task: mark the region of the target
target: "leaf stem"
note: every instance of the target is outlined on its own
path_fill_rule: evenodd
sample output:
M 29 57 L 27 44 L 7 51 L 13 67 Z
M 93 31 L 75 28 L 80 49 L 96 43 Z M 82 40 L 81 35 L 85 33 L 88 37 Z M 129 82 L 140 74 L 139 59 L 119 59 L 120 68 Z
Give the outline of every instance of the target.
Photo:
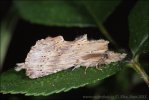
M 139 74 L 140 74 L 143 79 L 149 88 L 149 77 L 146 73 L 145 71 L 140 64 L 138 60 L 139 56 L 136 56 L 135 58 L 131 60 L 131 67 Z
M 97 24 L 99 28 L 102 33 L 102 35 L 103 33 L 105 37 L 116 47 L 118 47 L 117 43 L 114 41 L 110 35 L 110 34 L 107 30 L 104 25 L 97 23 Z
M 115 41 L 114 42 L 114 38 L 113 40 L 110 34 L 105 27 L 99 20 L 98 18 L 94 13 L 88 6 L 84 5 L 94 20 L 98 28 L 105 37 L 116 47 L 119 47 Z

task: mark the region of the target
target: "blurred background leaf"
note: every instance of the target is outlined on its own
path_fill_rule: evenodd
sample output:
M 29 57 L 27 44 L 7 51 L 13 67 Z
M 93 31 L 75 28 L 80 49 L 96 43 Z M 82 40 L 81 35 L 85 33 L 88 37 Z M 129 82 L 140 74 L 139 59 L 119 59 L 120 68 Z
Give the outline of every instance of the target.
M 11 40 L 12 35 L 16 25 L 18 18 L 16 11 L 17 10 L 12 7 L 9 11 L 5 17 L 5 19 L 4 17 L 1 23 L 0 30 L 0 72 L 2 69 L 3 63 L 6 55 L 9 44 Z
M 112 13 L 121 2 L 123 0 L 112 0 L 114 1 L 106 0 L 85 0 L 81 1 L 83 5 L 84 5 L 87 10 L 87 11 L 93 18 L 93 19 L 97 24 L 97 25 L 102 23 L 107 19 L 110 14 L 112 14 Z
M 117 44 L 112 38 L 105 27 L 104 27 L 103 23 L 108 17 L 116 8 L 118 5 L 119 3 L 120 5 L 121 0 L 115 0 L 111 1 L 107 0 L 98 0 L 94 1 L 94 0 L 93 1 L 89 0 L 85 0 L 81 2 L 83 3 L 85 7 L 88 12 L 92 17 L 97 26 L 100 30 L 103 35 L 112 43 L 116 46 L 117 46 Z
M 149 9 L 149 5 L 148 7 L 149 1 L 147 0 L 139 0 L 131 12 L 129 16 L 129 25 L 130 33 L 129 42 L 129 46 L 134 56 L 136 56 L 138 54 L 142 53 L 149 52 L 149 11 L 148 13 Z
M 54 1 L 52 0 L 34 1 L 26 1 L 28 0 L 21 1 L 15 0 L 14 3 L 20 14 L 23 18 L 33 23 L 41 24 L 45 25 L 56 26 L 64 26 L 73 27 L 71 26 L 82 27 L 95 26 L 95 25 L 92 19 L 86 10 L 83 6 L 79 5 L 79 3 L 75 3 L 71 1 L 65 0 L 58 0 Z
M 70 27 L 74 26 L 79 27 L 96 26 L 96 20 L 98 24 L 99 23 L 103 23 L 105 20 L 112 12 L 115 8 L 120 2 L 122 0 L 107 1 L 99 0 L 91 2 L 88 2 L 88 0 L 79 1 L 71 0 L 72 1 L 65 0 L 51 1 L 53 0 L 39 1 L 21 1 L 15 0 L 14 3 L 20 14 L 23 18 L 33 23 L 41 24 L 45 25 L 56 26 L 66 26 Z M 91 15 L 93 14 L 89 12 L 84 5 L 84 4 L 90 7 L 94 7 L 93 9 L 93 13 L 97 15 Z M 93 5 L 93 3 L 94 2 L 96 5 Z M 103 10 L 104 8 L 104 12 Z M 91 5 L 88 5 L 89 4 Z M 93 17 L 94 16 L 96 17 Z

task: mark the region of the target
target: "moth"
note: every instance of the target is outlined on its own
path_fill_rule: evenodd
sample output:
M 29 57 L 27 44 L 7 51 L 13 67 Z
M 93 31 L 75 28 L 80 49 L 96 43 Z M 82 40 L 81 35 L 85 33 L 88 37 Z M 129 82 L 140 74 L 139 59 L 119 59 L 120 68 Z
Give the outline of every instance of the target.
M 74 67 L 74 68 L 78 68 L 81 66 L 85 66 L 86 68 L 91 67 L 95 67 L 99 66 L 103 64 L 109 64 L 112 62 L 120 61 L 126 57 L 126 54 L 124 53 L 117 53 L 108 50 L 108 43 L 110 42 L 102 39 L 96 40 L 89 40 L 87 39 L 87 35 L 84 35 L 80 37 L 75 39 L 74 41 L 65 41 L 63 37 L 62 36 L 58 36 L 53 38 L 52 37 L 48 37 L 45 39 L 38 40 L 35 45 L 31 47 L 31 49 L 27 55 L 25 62 L 21 63 L 17 63 L 17 67 L 14 69 L 17 71 L 24 69 L 26 70 L 26 75 L 30 78 L 32 79 L 41 77 L 49 75 L 64 70 Z

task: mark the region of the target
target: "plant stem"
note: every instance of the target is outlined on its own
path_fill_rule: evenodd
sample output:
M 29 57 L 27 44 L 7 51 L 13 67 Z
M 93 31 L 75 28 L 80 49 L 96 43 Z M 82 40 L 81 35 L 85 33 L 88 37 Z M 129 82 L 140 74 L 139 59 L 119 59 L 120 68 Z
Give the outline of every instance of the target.
M 138 60 L 139 56 L 136 56 L 131 62 L 131 67 L 135 70 L 136 70 L 137 73 L 140 74 L 143 79 L 148 86 L 149 88 L 149 77 L 146 73 L 145 71 L 140 64 Z

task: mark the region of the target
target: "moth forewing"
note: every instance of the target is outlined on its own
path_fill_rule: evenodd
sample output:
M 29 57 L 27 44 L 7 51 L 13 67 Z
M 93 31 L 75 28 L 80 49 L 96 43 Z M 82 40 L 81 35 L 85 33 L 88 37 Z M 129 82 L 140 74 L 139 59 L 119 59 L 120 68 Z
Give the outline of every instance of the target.
M 21 69 L 25 69 L 26 71 L 26 75 L 33 79 L 49 75 L 60 71 L 65 70 L 72 67 L 77 68 L 81 67 L 79 66 L 91 67 L 103 64 L 110 64 L 108 63 L 119 61 L 125 58 L 126 54 L 114 53 L 116 52 L 110 51 L 108 49 L 108 44 L 109 42 L 102 39 L 98 40 L 87 40 L 87 35 L 84 35 L 80 37 L 75 39 L 74 41 L 65 41 L 62 36 L 58 36 L 53 38 L 52 37 L 48 37 L 45 39 L 38 40 L 34 46 L 32 47 L 27 56 L 24 63 L 18 63 L 16 68 L 15 69 L 16 71 L 20 71 Z

